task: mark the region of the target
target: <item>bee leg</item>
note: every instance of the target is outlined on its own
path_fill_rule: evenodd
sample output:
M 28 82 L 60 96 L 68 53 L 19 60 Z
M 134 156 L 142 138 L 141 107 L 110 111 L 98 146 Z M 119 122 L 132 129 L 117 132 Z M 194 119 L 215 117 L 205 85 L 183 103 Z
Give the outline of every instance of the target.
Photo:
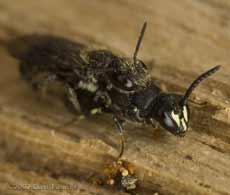
M 76 90 L 69 85 L 70 84 L 65 84 L 65 89 L 68 101 L 73 107 L 72 109 L 72 107 L 68 106 L 73 112 L 73 109 L 74 108 L 74 111 L 79 111 L 81 110 L 80 107 L 77 96 Z
M 66 83 L 64 87 L 65 87 L 66 97 L 67 98 L 66 101 L 66 105 L 69 109 L 75 113 L 76 113 L 80 111 L 80 107 L 79 103 L 77 99 L 77 95 L 75 90 L 68 84 Z M 59 129 L 64 127 L 69 126 L 76 122 L 77 121 L 85 118 L 84 115 L 80 114 L 82 115 L 76 117 L 76 116 L 74 117 L 70 120 L 66 122 L 57 128 Z
M 119 130 L 120 140 L 120 152 L 118 158 L 119 159 L 123 156 L 124 150 L 124 139 L 123 130 L 124 132 L 123 127 L 123 122 L 125 121 L 123 121 L 117 117 L 115 115 L 114 118 L 113 118 L 117 128 Z
M 104 103 L 105 107 L 106 107 L 108 108 L 111 104 L 112 103 L 111 99 L 108 94 L 108 93 L 104 91 L 98 90 L 96 93 L 95 97 L 94 95 L 94 100 L 95 102 L 99 102 L 100 100 Z
M 151 118 L 150 121 L 151 126 L 152 124 L 153 129 L 159 129 L 160 127 L 159 123 Z
M 35 90 L 39 90 L 40 95 L 42 99 L 44 99 L 46 95 L 47 89 L 47 87 L 49 84 L 50 83 L 56 80 L 57 80 L 57 76 L 54 74 L 45 74 L 47 75 L 43 75 L 42 77 L 35 80 L 32 80 L 31 84 L 33 89 Z

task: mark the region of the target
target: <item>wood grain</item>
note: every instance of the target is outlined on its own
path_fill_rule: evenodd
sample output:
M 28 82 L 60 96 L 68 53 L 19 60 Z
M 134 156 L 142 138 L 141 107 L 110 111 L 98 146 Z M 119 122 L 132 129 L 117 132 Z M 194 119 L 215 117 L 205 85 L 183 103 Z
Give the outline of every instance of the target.
M 107 48 L 115 52 L 128 56 L 132 55 L 138 34 L 144 21 L 148 21 L 147 31 L 138 57 L 143 59 L 149 67 L 153 76 L 169 91 L 184 92 L 186 88 L 197 75 L 217 64 L 223 65 L 220 71 L 197 88 L 192 97 L 197 102 L 207 102 L 202 108 L 191 103 L 191 129 L 184 138 L 177 138 L 160 129 L 155 130 L 150 127 L 141 127 L 130 124 L 126 126 L 126 147 L 124 158 L 137 166 L 140 187 L 137 194 L 212 194 L 225 195 L 230 194 L 230 94 L 230 54 L 230 1 L 226 0 L 180 0 L 174 1 L 166 0 L 146 1 L 130 0 L 94 0 L 90 1 L 78 0 L 47 0 L 34 1 L 24 0 L 16 1 L 10 0 L 6 1 L 0 0 L 0 65 L 1 69 L 0 78 L 0 180 L 0 194 L 7 194 L 85 194 L 126 194 L 115 189 L 108 189 L 91 183 L 91 176 L 102 177 L 105 164 L 115 158 L 118 152 L 118 139 L 111 116 L 103 115 L 88 119 L 78 120 L 73 124 L 62 126 L 75 116 L 66 109 L 61 98 L 51 95 L 42 100 L 21 80 L 18 71 L 18 62 L 9 55 L 5 46 L 6 41 L 21 35 L 36 33 L 45 33 L 62 36 L 100 48 Z M 20 191 L 11 188 L 21 184 L 52 184 L 59 185 L 76 184 L 78 189 L 58 191 L 52 190 L 26 190 Z

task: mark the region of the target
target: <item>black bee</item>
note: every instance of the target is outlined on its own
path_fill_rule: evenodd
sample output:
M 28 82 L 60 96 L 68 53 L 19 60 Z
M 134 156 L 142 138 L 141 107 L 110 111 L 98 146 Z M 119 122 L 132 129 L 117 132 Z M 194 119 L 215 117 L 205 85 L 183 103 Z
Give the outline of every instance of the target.
M 200 82 L 218 70 L 220 66 L 215 67 L 202 74 L 196 79 L 193 82 L 187 90 L 184 95 L 162 92 L 162 90 L 154 84 L 154 80 L 150 76 L 146 66 L 143 61 L 136 59 L 147 24 L 144 23 L 132 58 L 120 57 L 107 50 L 93 50 L 86 47 L 85 45 L 73 42 L 64 38 L 46 35 L 34 35 L 22 37 L 18 39 L 27 43 L 27 47 L 23 48 L 20 52 L 13 51 L 12 54 L 20 60 L 20 71 L 22 78 L 26 80 L 34 86 L 43 88 L 53 81 L 60 81 L 64 86 L 68 100 L 74 108 L 79 109 L 86 115 L 93 114 L 100 112 L 107 112 L 112 114 L 116 125 L 121 135 L 121 149 L 119 157 L 121 157 L 124 149 L 123 132 L 123 122 L 127 120 L 154 125 L 156 121 L 167 130 L 175 135 L 183 136 L 188 128 L 190 115 L 187 101 L 190 95 Z

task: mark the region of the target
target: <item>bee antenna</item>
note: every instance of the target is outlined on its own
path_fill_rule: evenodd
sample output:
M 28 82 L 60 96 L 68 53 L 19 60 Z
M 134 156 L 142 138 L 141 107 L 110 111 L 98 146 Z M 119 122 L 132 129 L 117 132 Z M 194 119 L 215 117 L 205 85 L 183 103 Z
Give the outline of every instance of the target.
M 200 75 L 197 79 L 194 80 L 187 90 L 185 94 L 180 101 L 179 105 L 182 107 L 184 105 L 194 89 L 204 80 L 208 77 L 210 76 L 220 69 L 221 66 L 219 65 L 217 66 L 216 66 Z
M 137 55 L 142 41 L 143 39 L 144 34 L 147 26 L 147 22 L 144 22 L 143 27 L 142 25 L 142 30 L 141 31 L 138 39 L 137 42 L 134 54 L 133 56 L 134 64 L 136 64 L 137 59 Z

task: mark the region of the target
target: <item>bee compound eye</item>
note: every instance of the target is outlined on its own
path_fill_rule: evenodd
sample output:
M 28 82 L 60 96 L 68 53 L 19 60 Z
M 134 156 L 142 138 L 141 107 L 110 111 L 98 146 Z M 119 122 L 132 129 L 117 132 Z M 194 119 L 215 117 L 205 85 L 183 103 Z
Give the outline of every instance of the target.
M 174 126 L 173 122 L 170 117 L 169 117 L 167 113 L 164 113 L 164 120 L 165 124 L 169 127 L 173 127 Z

